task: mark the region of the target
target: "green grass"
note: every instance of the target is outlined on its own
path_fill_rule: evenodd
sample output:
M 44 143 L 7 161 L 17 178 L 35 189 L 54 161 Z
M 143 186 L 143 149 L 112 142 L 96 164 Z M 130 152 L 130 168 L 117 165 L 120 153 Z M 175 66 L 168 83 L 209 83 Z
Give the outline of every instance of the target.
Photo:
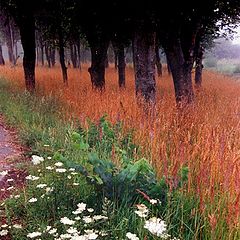
M 51 96 L 39 96 L 11 90 L 12 86 L 2 79 L 0 83 L 0 113 L 3 114 L 8 124 L 16 127 L 21 141 L 32 149 L 26 153 L 29 157 L 34 154 L 43 157 L 44 161 L 37 165 L 29 163 L 28 170 L 30 175 L 40 177 L 35 181 L 28 180 L 24 190 L 16 191 L 10 199 L 3 203 L 1 209 L 7 218 L 7 223 L 9 227 L 16 223 L 20 223 L 24 229 L 9 228 L 12 239 L 21 240 L 28 239 L 27 234 L 34 232 L 42 232 L 42 239 L 60 239 L 59 234 L 65 234 L 70 227 L 61 223 L 60 219 L 65 216 L 73 220 L 76 216 L 71 212 L 77 210 L 77 204 L 82 202 L 86 203 L 88 208 L 94 208 L 93 214 L 86 210 L 79 214 L 79 219 L 72 225 L 83 235 L 85 229 L 93 229 L 99 235 L 99 239 L 126 239 L 126 232 L 133 232 L 141 239 L 160 239 L 143 227 L 146 219 L 139 218 L 135 212 L 137 204 L 144 203 L 149 211 L 148 218 L 155 216 L 164 220 L 167 225 L 167 231 L 171 236 L 166 239 L 171 239 L 175 236 L 181 239 L 218 239 L 212 235 L 206 219 L 199 210 L 199 200 L 185 191 L 188 169 L 184 167 L 179 174 L 178 186 L 171 193 L 164 179 L 157 179 L 154 170 L 141 155 L 141 147 L 136 145 L 131 138 L 133 133 L 123 134 L 121 122 L 113 125 L 108 122 L 105 117 L 101 118 L 98 123 L 89 122 L 88 128 L 83 128 L 79 124 L 63 118 L 66 106 L 62 105 L 57 99 Z M 161 200 L 161 204 L 151 205 L 148 200 L 138 193 L 137 188 L 152 198 Z M 84 216 L 91 216 L 91 220 L 94 215 L 103 215 L 108 218 L 84 224 Z M 45 230 L 50 225 L 52 229 L 56 228 L 58 235 L 50 234 Z M 218 229 L 223 239 L 227 239 L 228 233 L 223 233 Z M 28 202 L 33 198 L 37 198 L 37 202 Z M 56 166 L 56 162 L 61 162 L 63 166 Z M 101 232 L 105 232 L 108 236 L 100 236 Z M 111 160 L 117 160 L 118 164 L 114 164 Z M 40 189 L 39 184 L 47 184 Z M 233 234 L 233 239 L 238 236 Z

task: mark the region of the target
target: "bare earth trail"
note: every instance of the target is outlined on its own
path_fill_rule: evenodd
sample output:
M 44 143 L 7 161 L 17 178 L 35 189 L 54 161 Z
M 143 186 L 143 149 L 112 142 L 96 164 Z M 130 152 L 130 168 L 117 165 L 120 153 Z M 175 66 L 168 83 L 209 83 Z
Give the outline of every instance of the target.
M 0 201 L 10 196 L 15 189 L 20 187 L 24 184 L 24 180 L 27 172 L 23 169 L 19 169 L 19 165 L 24 163 L 26 159 L 23 154 L 25 149 L 18 143 L 15 131 L 7 127 L 4 123 L 3 119 L 0 114 Z

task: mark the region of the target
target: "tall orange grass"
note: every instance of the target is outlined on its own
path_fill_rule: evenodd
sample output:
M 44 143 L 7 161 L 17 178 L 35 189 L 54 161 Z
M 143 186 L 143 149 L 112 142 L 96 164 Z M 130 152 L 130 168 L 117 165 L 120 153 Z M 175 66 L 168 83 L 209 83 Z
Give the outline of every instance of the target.
M 67 89 L 63 84 L 61 78 L 61 72 L 59 68 L 50 69 L 38 67 L 36 71 L 37 87 L 39 94 L 52 94 L 58 97 L 70 107 L 69 115 L 73 114 L 85 125 L 87 118 L 98 120 L 105 112 L 111 122 L 115 122 L 120 120 L 124 123 L 125 129 L 135 128 L 135 141 L 141 145 L 143 154 L 155 167 L 159 176 L 176 176 L 180 167 L 185 166 L 189 167 L 188 192 L 196 194 L 200 197 L 201 206 L 213 228 L 215 222 L 224 218 L 231 229 L 239 228 L 240 210 L 240 83 L 235 79 L 212 72 L 204 71 L 203 82 L 203 87 L 200 91 L 196 91 L 196 101 L 192 106 L 181 112 L 176 109 L 173 86 L 171 78 L 166 72 L 162 78 L 157 79 L 157 101 L 155 115 L 148 115 L 137 103 L 135 96 L 133 70 L 128 68 L 126 74 L 126 90 L 119 90 L 117 82 L 117 74 L 113 68 L 108 69 L 106 75 L 106 90 L 103 94 L 92 91 L 86 65 L 81 71 L 69 68 L 69 85 Z M 24 89 L 23 72 L 21 67 L 12 68 L 8 67 L 0 67 L 0 74 Z M 174 179 L 169 179 L 169 184 L 174 185 Z

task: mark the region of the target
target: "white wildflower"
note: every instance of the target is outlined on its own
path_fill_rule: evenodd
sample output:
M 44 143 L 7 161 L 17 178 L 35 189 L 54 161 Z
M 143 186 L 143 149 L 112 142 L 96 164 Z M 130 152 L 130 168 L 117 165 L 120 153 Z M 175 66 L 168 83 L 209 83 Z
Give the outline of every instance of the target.
M 60 222 L 65 225 L 72 225 L 76 222 L 66 217 L 64 217 L 60 219 Z
M 30 238 L 35 238 L 40 236 L 43 234 L 40 232 L 34 232 L 27 234 L 27 237 Z
M 45 191 L 46 189 L 46 193 L 49 193 L 53 191 L 55 189 L 52 187 L 46 187 Z
M 1 230 L 0 232 L 0 236 L 6 236 L 8 234 L 8 230 Z
M 71 172 L 75 172 L 75 168 L 70 168 L 69 171 Z
M 72 236 L 71 239 L 72 240 L 88 240 L 89 239 L 88 236 L 84 235 L 80 235 L 76 234 Z
M 30 175 L 29 174 L 26 178 L 27 180 L 31 180 L 34 181 L 39 180 L 39 177 Z
M 9 226 L 7 224 L 3 224 L 2 226 L 1 224 L 1 228 L 7 228 Z
M 14 223 L 13 228 L 18 229 L 22 229 L 22 225 L 18 224 L 15 224 Z
M 44 161 L 44 158 L 36 155 L 32 155 L 32 161 L 33 165 L 37 165 Z
M 8 173 L 8 171 L 2 171 L 1 173 L 0 171 L 0 176 L 6 176 Z
M 82 202 L 78 204 L 77 203 L 78 210 L 82 211 L 86 210 L 86 207 L 88 205 Z
M 31 203 L 37 202 L 37 198 L 31 198 L 31 200 L 30 198 L 28 202 Z
M 93 231 L 95 230 L 84 230 L 87 236 L 86 235 L 87 239 L 97 239 L 98 238 L 98 234 L 95 232 Z
M 9 186 L 6 190 L 10 191 L 11 190 L 15 188 L 12 186 L 10 188 Z
M 48 155 L 47 159 L 50 160 L 53 158 L 49 156 Z
M 39 184 L 35 187 L 38 188 L 42 188 L 40 189 L 47 187 L 47 184 Z
M 55 166 L 59 167 L 63 166 L 63 163 L 62 162 L 58 162 L 54 164 Z
M 11 178 L 12 179 L 7 179 L 7 182 L 13 182 L 15 180 Z
M 79 183 L 75 183 L 74 181 L 73 186 L 79 186 Z
M 47 166 L 46 169 L 48 170 L 52 170 L 55 169 L 51 166 Z
M 63 173 L 67 171 L 66 169 L 62 168 L 58 168 L 57 167 L 56 172 L 61 173 Z
M 108 235 L 108 233 L 104 231 L 100 231 L 99 234 L 99 235 L 103 236 L 103 237 Z
M 57 231 L 57 230 L 58 229 L 54 228 L 48 231 L 50 232 L 47 232 L 51 235 L 55 234 Z
M 126 235 L 127 238 L 131 240 L 139 240 L 139 239 L 136 234 L 135 234 L 128 232 Z
M 15 199 L 19 199 L 20 197 L 20 195 L 15 195 L 14 197 Z
M 70 227 L 70 228 L 66 230 L 67 233 L 72 234 L 78 233 L 78 232 L 77 228 Z
M 72 235 L 70 234 L 61 234 L 60 237 L 60 239 L 71 239 L 72 237 Z
M 134 212 L 138 215 L 138 216 L 143 218 L 146 217 L 147 217 L 149 211 L 147 207 L 143 204 L 138 204 L 137 207 L 139 209 Z
M 96 220 L 103 220 L 101 219 L 105 220 L 109 218 L 108 217 L 100 215 L 97 215 L 93 216 L 93 219 Z
M 88 208 L 87 211 L 91 213 L 95 211 L 94 210 L 93 208 Z
M 86 223 L 89 224 L 87 223 L 92 223 L 94 221 L 93 218 L 92 218 L 89 216 L 84 216 L 82 220 Z
M 158 200 L 154 199 L 150 199 L 150 201 L 149 201 L 152 205 L 157 204 Z
M 145 222 L 144 228 L 145 228 L 151 232 L 152 234 L 157 236 L 160 237 L 164 236 L 166 233 L 167 228 L 166 230 L 166 228 L 167 226 L 165 222 L 159 218 L 153 217 L 151 218 Z

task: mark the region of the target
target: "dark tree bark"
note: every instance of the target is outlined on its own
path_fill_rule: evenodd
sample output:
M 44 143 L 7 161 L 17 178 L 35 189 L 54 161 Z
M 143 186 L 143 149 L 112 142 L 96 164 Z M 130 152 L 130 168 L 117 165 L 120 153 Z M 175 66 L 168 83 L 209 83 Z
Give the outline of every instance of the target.
M 123 44 L 119 44 L 118 53 L 118 76 L 119 80 L 118 78 L 119 86 L 121 88 L 125 88 L 125 67 L 126 69 L 125 57 L 124 46 Z
M 48 47 L 46 43 L 45 48 L 45 52 L 46 58 L 48 65 L 49 68 L 51 68 L 51 63 L 50 52 L 50 48 L 49 45 Z
M 91 66 L 88 70 L 90 74 L 93 89 L 103 90 L 105 87 L 105 67 L 107 55 L 107 52 L 109 44 L 109 40 L 107 39 L 103 36 L 99 36 L 95 38 L 89 37 L 88 39 L 91 51 Z
M 77 49 L 77 53 L 78 63 L 78 67 L 81 71 L 81 45 L 80 40 L 78 40 L 76 45 Z
M 5 65 L 5 61 L 3 55 L 2 49 L 2 45 L 0 45 L 0 65 Z
M 168 75 L 171 75 L 171 71 L 169 61 L 167 57 L 166 56 L 167 63 L 167 67 Z
M 40 53 L 41 65 L 44 66 L 44 46 L 42 42 L 40 42 Z
M 73 65 L 73 68 L 77 68 L 77 49 L 75 44 L 70 44 L 70 51 L 71 61 Z
M 52 67 L 54 67 L 56 63 L 56 51 L 55 47 L 51 47 L 50 50 L 50 60 Z
M 105 64 L 105 68 L 108 68 L 109 66 L 109 64 L 108 53 L 106 55 Z
M 6 27 L 5 32 L 6 30 L 6 43 L 8 50 L 9 62 L 13 64 L 14 64 L 15 60 L 14 51 L 14 46 L 13 31 L 11 23 L 11 21 L 8 16 L 7 18 Z
M 156 62 L 157 72 L 159 77 L 162 77 L 162 65 L 160 56 L 159 51 L 159 46 L 156 42 L 155 50 L 156 58 Z
M 16 60 L 18 57 L 18 43 L 17 45 L 18 42 L 16 40 L 15 45 L 15 52 Z
M 137 30 L 134 35 L 133 46 L 133 58 L 134 62 L 135 80 L 136 93 L 137 95 L 141 94 L 147 102 L 155 102 L 156 95 L 156 91 L 155 68 L 155 33 L 151 31 L 144 31 L 140 28 L 138 32 Z
M 30 11 L 29 13 L 27 13 L 23 16 L 21 16 L 21 21 L 19 21 L 19 27 L 21 39 L 21 41 L 23 48 L 24 52 L 23 63 L 25 78 L 26 89 L 32 93 L 35 89 L 35 64 L 36 60 L 35 41 L 35 21 L 33 16 Z
M 178 104 L 183 103 L 190 103 L 193 101 L 194 97 L 191 74 L 192 69 L 193 65 L 193 57 L 191 53 L 190 52 L 187 60 L 184 56 L 183 50 L 181 44 L 181 40 L 178 38 L 174 38 L 176 39 L 173 39 L 165 50 L 173 78 L 174 84 L 176 101 Z
M 61 65 L 63 81 L 65 85 L 68 85 L 68 81 L 67 68 L 65 64 L 65 60 L 64 45 L 63 34 L 61 29 L 59 27 L 58 31 L 59 43 L 59 49 L 60 65 Z
M 202 77 L 203 61 L 203 56 L 204 52 L 203 48 L 200 43 L 198 43 L 196 44 L 195 57 L 195 61 L 196 65 L 195 70 L 195 84 L 197 88 L 201 87 L 202 83 Z
M 118 49 L 115 43 L 111 43 L 113 44 L 114 58 L 114 65 L 116 71 L 118 68 Z

